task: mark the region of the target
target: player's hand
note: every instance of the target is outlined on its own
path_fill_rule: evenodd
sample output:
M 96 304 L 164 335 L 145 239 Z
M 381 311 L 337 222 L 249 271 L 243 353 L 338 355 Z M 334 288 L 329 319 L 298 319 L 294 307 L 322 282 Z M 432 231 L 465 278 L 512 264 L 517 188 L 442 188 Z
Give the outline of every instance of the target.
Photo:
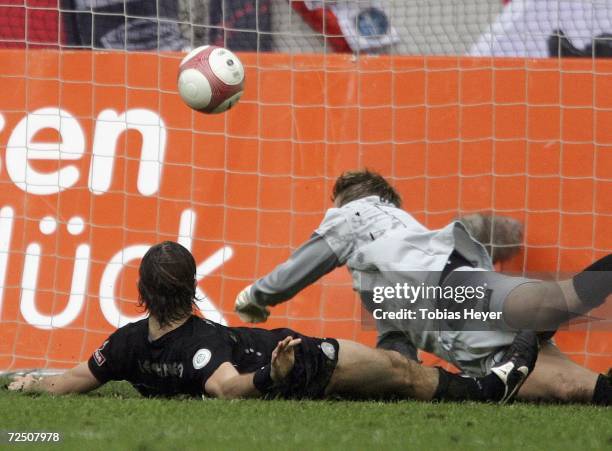
M 31 389 L 39 380 L 30 374 L 22 376 L 17 376 L 13 377 L 13 381 L 9 384 L 8 389 L 12 391 L 27 391 Z
M 269 310 L 264 306 L 260 306 L 252 297 L 250 293 L 251 284 L 242 290 L 238 295 L 235 302 L 235 310 L 242 321 L 247 322 L 256 323 L 265 322 L 270 314 Z
M 271 361 L 271 370 L 270 375 L 273 381 L 276 383 L 285 379 L 292 369 L 295 363 L 295 357 L 294 348 L 301 343 L 301 339 L 293 339 L 293 337 L 289 336 L 278 343 L 272 354 Z

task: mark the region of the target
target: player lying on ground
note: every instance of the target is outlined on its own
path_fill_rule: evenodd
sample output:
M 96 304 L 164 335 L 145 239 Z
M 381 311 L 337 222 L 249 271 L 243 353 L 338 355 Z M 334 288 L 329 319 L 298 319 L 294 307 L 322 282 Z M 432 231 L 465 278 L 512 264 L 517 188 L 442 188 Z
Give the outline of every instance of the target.
M 320 398 L 330 395 L 343 395 L 362 398 L 392 397 L 425 400 L 469 400 L 506 402 L 511 399 L 527 371 L 535 364 L 537 346 L 535 337 L 522 336 L 514 343 L 506 361 L 486 377 L 472 379 L 451 374 L 441 369 L 424 367 L 393 351 L 375 350 L 351 341 L 308 337 L 289 329 L 266 330 L 254 328 L 226 327 L 193 315 L 196 265 L 193 257 L 187 249 L 174 242 L 164 242 L 149 248 L 140 265 L 138 286 L 140 302 L 150 314 L 148 318 L 125 326 L 115 331 L 88 360 L 61 375 L 36 379 L 30 375 L 17 377 L 9 386 L 10 390 L 39 391 L 61 394 L 90 391 L 111 380 L 128 380 L 143 396 L 171 396 L 181 394 L 231 399 L 247 397 Z
M 553 331 L 562 323 L 585 313 L 603 303 L 612 290 L 612 254 L 602 258 L 572 278 L 556 283 L 504 275 L 495 272 L 486 249 L 467 232 L 464 225 L 456 221 L 439 230 L 428 230 L 401 207 L 401 198 L 394 188 L 380 175 L 368 171 L 346 172 L 338 178 L 333 189 L 334 208 L 330 208 L 310 239 L 296 250 L 289 259 L 242 291 L 236 299 L 236 310 L 245 321 L 257 322 L 266 321 L 270 307 L 287 300 L 338 266 L 346 265 L 353 276 L 354 289 L 358 291 L 365 308 L 373 312 L 371 290 L 360 291 L 359 281 L 376 274 L 383 281 L 390 272 L 408 269 L 407 282 L 416 285 L 425 281 L 444 287 L 487 287 L 488 301 L 477 306 L 487 313 L 502 314 L 503 321 L 485 323 L 489 330 L 450 330 L 430 325 L 426 328 L 420 321 L 376 319 L 380 347 L 388 347 L 387 339 L 402 336 L 417 347 L 451 362 L 467 374 L 474 375 L 487 374 L 520 330 Z M 563 357 L 552 345 L 545 343 L 536 369 L 519 395 L 530 399 L 537 398 L 595 403 L 609 405 L 612 398 L 612 386 L 606 377 L 588 372 Z M 389 308 L 395 305 L 382 302 L 375 307 Z

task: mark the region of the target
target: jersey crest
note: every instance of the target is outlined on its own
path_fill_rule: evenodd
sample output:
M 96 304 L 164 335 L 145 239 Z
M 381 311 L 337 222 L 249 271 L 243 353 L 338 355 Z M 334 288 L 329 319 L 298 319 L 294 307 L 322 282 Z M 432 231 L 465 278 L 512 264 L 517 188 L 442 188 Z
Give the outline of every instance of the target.
M 209 362 L 212 356 L 211 351 L 205 348 L 201 348 L 194 354 L 193 361 L 193 367 L 197 370 L 202 368 L 206 366 Z

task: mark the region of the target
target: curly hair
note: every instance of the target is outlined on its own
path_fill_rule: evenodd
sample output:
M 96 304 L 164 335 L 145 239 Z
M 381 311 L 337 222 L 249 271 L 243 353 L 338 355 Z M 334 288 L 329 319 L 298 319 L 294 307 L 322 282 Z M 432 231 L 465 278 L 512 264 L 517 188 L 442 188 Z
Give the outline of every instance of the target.
M 192 314 L 195 303 L 196 275 L 196 264 L 191 252 L 177 242 L 165 241 L 151 247 L 144 256 L 139 267 L 139 280 L 138 284 L 139 300 L 139 306 L 144 307 L 149 314 L 157 320 L 162 327 L 185 318 Z
M 333 188 L 332 199 L 340 207 L 352 201 L 369 196 L 375 195 L 380 197 L 384 201 L 392 204 L 399 208 L 402 204 L 402 200 L 400 195 L 388 181 L 378 173 L 366 169 L 359 171 L 349 171 L 345 172 L 338 177 Z

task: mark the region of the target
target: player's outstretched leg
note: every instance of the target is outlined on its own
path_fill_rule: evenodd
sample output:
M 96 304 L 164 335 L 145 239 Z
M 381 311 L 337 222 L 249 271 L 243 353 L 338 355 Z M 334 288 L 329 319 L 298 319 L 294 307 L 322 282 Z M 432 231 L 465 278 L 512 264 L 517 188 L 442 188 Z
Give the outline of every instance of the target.
M 408 359 L 396 352 L 369 348 L 358 343 L 346 340 L 338 340 L 339 346 L 338 363 L 326 391 L 328 395 L 336 394 L 360 398 L 405 398 L 421 400 L 471 401 L 489 401 L 506 402 L 512 399 L 524 377 L 517 382 L 512 378 L 503 378 L 494 373 L 480 378 L 465 377 L 450 373 L 440 368 L 425 367 Z M 518 346 L 502 364 L 512 363 L 507 367 L 510 375 L 526 364 L 528 368 L 533 368 L 537 352 L 537 345 L 533 356 L 533 347 Z
M 352 341 L 339 339 L 338 362 L 327 387 L 326 394 L 336 394 L 353 398 L 390 398 L 395 397 L 422 400 L 432 400 L 438 385 L 438 369 L 422 366 L 415 362 L 407 359 L 397 352 L 370 348 Z

